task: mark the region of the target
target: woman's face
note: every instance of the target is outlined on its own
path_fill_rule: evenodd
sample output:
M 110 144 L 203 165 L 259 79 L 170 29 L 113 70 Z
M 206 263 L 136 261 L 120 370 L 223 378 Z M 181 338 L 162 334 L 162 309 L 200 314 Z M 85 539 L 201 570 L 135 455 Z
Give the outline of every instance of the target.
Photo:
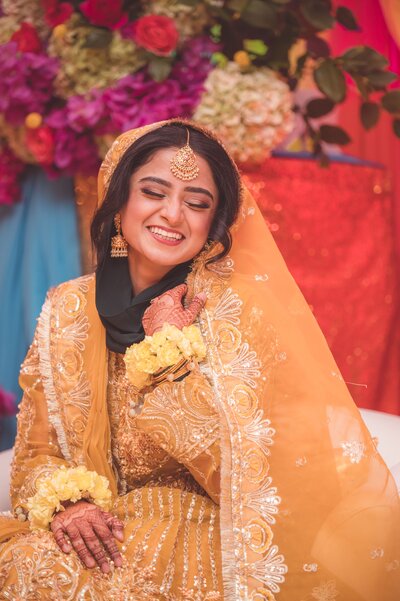
M 122 232 L 129 245 L 129 258 L 151 267 L 172 267 L 195 257 L 205 245 L 218 203 L 218 191 L 207 161 L 196 154 L 199 171 L 198 177 L 190 181 L 183 181 L 175 177 L 170 170 L 170 161 L 179 149 L 172 147 L 157 151 L 150 160 L 132 175 L 128 201 L 121 210 L 121 224 Z

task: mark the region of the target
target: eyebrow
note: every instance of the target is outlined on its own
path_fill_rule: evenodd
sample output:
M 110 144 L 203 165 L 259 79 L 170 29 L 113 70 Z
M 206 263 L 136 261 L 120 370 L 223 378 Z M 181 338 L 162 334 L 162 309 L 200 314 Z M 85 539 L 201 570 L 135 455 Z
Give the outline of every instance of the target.
M 139 179 L 139 183 L 149 181 L 163 185 L 171 189 L 172 184 L 166 180 L 156 177 L 150 176 Z M 197 193 L 201 193 L 207 195 L 214 202 L 214 197 L 207 189 L 200 187 L 194 187 L 190 186 L 184 188 L 185 191 Z

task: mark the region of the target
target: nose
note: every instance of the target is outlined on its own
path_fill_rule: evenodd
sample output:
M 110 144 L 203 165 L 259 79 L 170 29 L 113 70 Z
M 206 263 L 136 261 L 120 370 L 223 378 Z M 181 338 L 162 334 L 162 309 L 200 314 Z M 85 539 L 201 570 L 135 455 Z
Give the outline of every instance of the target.
M 182 220 L 182 206 L 179 197 L 170 197 L 166 198 L 163 206 L 161 212 L 162 217 L 171 225 L 178 225 Z

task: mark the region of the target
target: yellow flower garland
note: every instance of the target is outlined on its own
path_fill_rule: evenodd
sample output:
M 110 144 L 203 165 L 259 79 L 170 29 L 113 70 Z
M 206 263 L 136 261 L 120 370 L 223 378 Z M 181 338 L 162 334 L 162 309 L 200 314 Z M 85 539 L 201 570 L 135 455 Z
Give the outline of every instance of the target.
M 67 501 L 75 502 L 85 497 L 103 509 L 109 510 L 111 506 L 111 493 L 107 478 L 89 470 L 84 466 L 69 468 L 62 466 L 49 476 L 38 479 L 36 494 L 28 499 L 27 506 L 29 510 L 28 518 L 32 529 L 47 529 L 55 512 L 63 509 L 62 502 Z
M 201 361 L 206 356 L 206 348 L 199 328 L 193 325 L 185 327 L 181 330 L 172 324 L 164 323 L 163 328 L 151 336 L 146 336 L 144 340 L 129 347 L 126 351 L 124 358 L 127 376 L 131 383 L 140 390 L 151 383 L 151 376 L 157 372 L 173 365 L 184 359 Z

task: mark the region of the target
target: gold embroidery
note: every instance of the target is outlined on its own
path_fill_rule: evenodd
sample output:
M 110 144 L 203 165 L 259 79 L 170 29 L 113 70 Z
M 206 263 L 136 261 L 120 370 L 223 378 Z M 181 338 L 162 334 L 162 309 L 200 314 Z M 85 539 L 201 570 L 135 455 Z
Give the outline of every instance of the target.
M 95 276 L 89 275 L 61 285 L 52 291 L 43 307 L 38 326 L 38 332 L 40 367 L 47 404 L 49 419 L 56 432 L 60 448 L 65 459 L 79 463 L 83 460 L 82 453 L 82 439 L 89 412 L 91 392 L 87 375 L 83 368 L 83 354 L 88 336 L 89 324 L 85 314 L 86 296 Z
M 276 333 L 273 326 L 255 350 L 251 334 L 255 322 L 260 321 L 260 311 L 255 308 L 244 308 L 232 286 L 226 290 L 226 270 L 224 282 L 226 295 L 221 291 L 221 272 L 218 261 L 214 266 L 214 273 L 207 272 L 204 265 L 198 265 L 194 274 L 193 291 L 207 290 L 208 295 L 207 305 L 200 315 L 199 322 L 208 350 L 209 376 L 213 385 L 214 396 L 220 416 L 225 457 L 225 463 L 232 467 L 221 473 L 221 493 L 225 503 L 230 503 L 228 520 L 220 525 L 224 530 L 223 566 L 226 598 L 244 601 L 248 598 L 248 584 L 252 581 L 259 581 L 263 586 L 254 589 L 253 599 L 259 601 L 272 600 L 283 582 L 287 568 L 277 546 L 272 544 L 273 535 L 270 525 L 274 524 L 281 500 L 269 474 L 268 456 L 275 432 L 271 423 L 259 409 L 259 398 L 271 366 L 278 362 L 277 352 L 278 346 Z M 247 547 L 260 556 L 258 560 L 248 558 Z M 246 319 L 240 324 L 240 315 L 246 309 Z M 233 266 L 229 257 L 224 260 L 224 266 Z M 247 339 L 241 343 L 241 331 Z M 262 354 L 262 362 L 258 356 L 257 352 Z M 223 521 L 224 505 L 221 509 Z
M 209 403 L 213 403 L 213 395 L 212 388 L 200 373 L 193 372 L 181 382 L 164 383 L 145 396 L 145 401 L 142 412 L 136 420 L 140 427 L 146 427 L 147 432 L 151 430 L 152 439 L 161 447 L 165 449 L 177 460 L 182 463 L 190 462 L 216 440 L 218 436 L 218 415 Z
M 312 589 L 311 596 L 318 601 L 334 601 L 339 594 L 336 588 L 335 581 L 331 580 L 321 584 L 321 585 Z

